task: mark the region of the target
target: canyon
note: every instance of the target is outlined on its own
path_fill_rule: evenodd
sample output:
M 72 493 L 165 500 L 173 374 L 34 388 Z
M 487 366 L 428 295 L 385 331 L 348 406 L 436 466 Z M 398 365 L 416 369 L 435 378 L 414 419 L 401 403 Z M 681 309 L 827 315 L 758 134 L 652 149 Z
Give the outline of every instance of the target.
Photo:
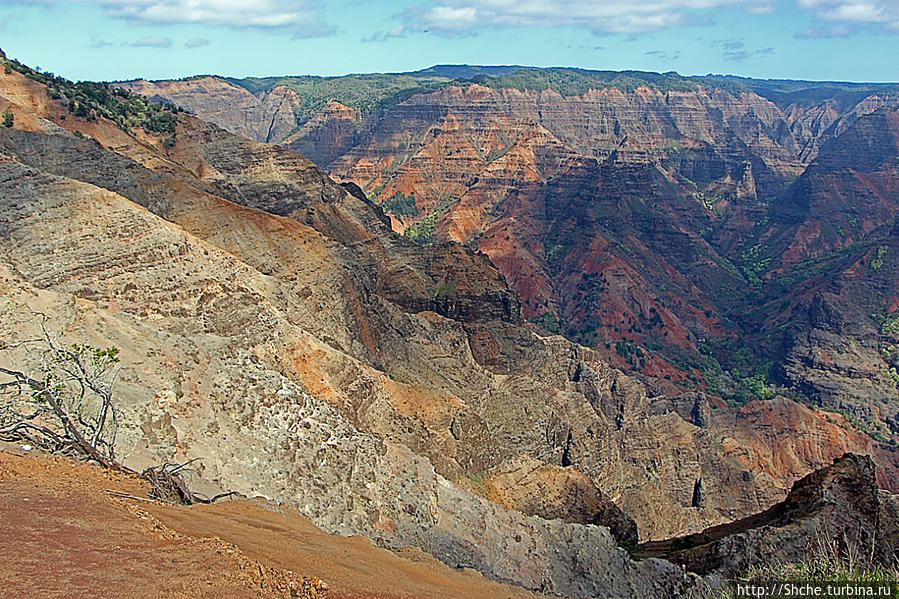
M 3 365 L 33 369 L 39 360 L 24 344 L 45 329 L 66 342 L 118 347 L 122 367 L 117 388 L 121 413 L 117 451 L 131 468 L 196 458 L 198 484 L 290 506 L 327 534 L 360 536 L 395 552 L 417 547 L 452 568 L 476 570 L 492 581 L 569 597 L 673 597 L 721 580 L 726 564 L 684 554 L 640 557 L 636 545 L 688 535 L 774 509 L 794 487 L 838 489 L 843 480 L 858 479 L 865 493 L 821 491 L 845 499 L 830 509 L 871 520 L 899 488 L 899 461 L 888 426 L 896 397 L 884 364 L 890 329 L 871 337 L 870 301 L 878 306 L 898 275 L 893 219 L 897 118 L 888 106 L 811 118 L 812 107 L 794 118 L 796 133 L 780 125 L 774 104 L 756 96 L 736 104 L 726 91 L 587 90 L 575 102 L 551 90 L 523 92 L 476 82 L 412 94 L 399 89 L 374 120 L 330 97 L 305 123 L 291 122 L 302 99 L 289 89 L 250 92 L 217 78 L 129 85 L 149 98 L 167 98 L 197 114 L 173 113 L 171 134 L 118 122 L 101 113 L 108 104 L 125 114 L 128 93 L 77 97 L 80 89 L 16 64 L 0 77 L 0 108 L 16 118 L 0 131 L 0 332 Z M 689 360 L 701 360 L 702 339 L 758 339 L 785 323 L 795 328 L 782 375 L 821 394 L 805 404 L 783 393 L 729 402 Z M 788 312 L 737 293 L 750 277 L 723 257 L 751 234 L 777 254 L 750 293 L 812 270 L 788 290 Z M 834 180 L 852 183 L 866 203 L 839 223 L 831 214 L 840 198 L 826 194 Z M 817 506 L 792 528 L 765 519 L 750 544 L 818 527 Z M 771 203 L 770 230 L 757 227 L 768 192 L 789 181 L 790 204 Z M 588 102 L 612 113 L 630 102 L 642 103 L 603 124 L 576 113 Z M 333 178 L 293 148 L 316 147 Z M 679 129 L 654 114 L 681 105 Z M 541 112 L 568 115 L 556 131 L 543 124 Z M 735 140 L 725 121 L 743 122 L 757 116 Z M 425 231 L 431 214 L 432 244 L 403 231 Z M 233 134 L 214 123 L 244 115 Z M 862 429 L 863 422 L 887 427 L 879 438 Z M 874 130 L 879 136 L 868 153 L 857 150 Z M 714 293 L 736 290 L 728 309 Z M 687 170 L 703 185 L 688 193 Z M 421 84 L 439 88 L 439 71 Z M 887 547 L 893 540 L 880 531 L 875 541 Z M 721 370 L 725 386 L 738 378 Z
M 414 73 L 326 78 L 223 79 L 212 77 L 163 82 L 123 82 L 130 89 L 169 100 L 229 130 L 246 135 L 249 116 L 272 124 L 259 139 L 301 151 L 339 181 L 355 183 L 391 217 L 392 228 L 422 242 L 457 241 L 487 254 L 522 300 L 522 317 L 597 351 L 609 363 L 638 377 L 656 394 L 698 393 L 735 404 L 785 393 L 809 404 L 844 413 L 880 439 L 897 441 L 896 266 L 897 181 L 896 157 L 898 92 L 895 85 L 786 81 L 513 67 L 440 66 Z M 265 106 L 289 95 L 275 112 Z M 379 95 L 372 82 L 390 90 Z

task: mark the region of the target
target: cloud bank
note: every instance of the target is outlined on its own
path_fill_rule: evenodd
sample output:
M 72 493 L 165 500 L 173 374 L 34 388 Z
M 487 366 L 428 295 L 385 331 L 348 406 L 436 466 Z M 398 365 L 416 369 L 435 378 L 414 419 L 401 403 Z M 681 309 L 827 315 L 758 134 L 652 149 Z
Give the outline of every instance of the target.
M 316 4 L 307 0 L 85 0 L 98 5 L 110 16 L 144 24 L 199 24 L 208 26 L 244 29 L 280 30 L 290 32 L 296 37 L 312 37 L 330 34 L 335 29 L 320 20 Z
M 741 9 L 750 14 L 766 14 L 778 7 L 797 7 L 812 14 L 816 20 L 827 22 L 828 26 L 813 28 L 797 34 L 803 37 L 821 37 L 838 35 L 845 30 L 851 31 L 860 27 L 899 34 L 899 0 L 645 0 L 638 2 L 631 0 L 434 0 L 407 9 L 400 16 L 407 27 L 447 35 L 464 35 L 488 27 L 519 26 L 571 26 L 589 29 L 597 34 L 640 34 L 673 27 L 710 23 L 711 9 L 731 7 Z

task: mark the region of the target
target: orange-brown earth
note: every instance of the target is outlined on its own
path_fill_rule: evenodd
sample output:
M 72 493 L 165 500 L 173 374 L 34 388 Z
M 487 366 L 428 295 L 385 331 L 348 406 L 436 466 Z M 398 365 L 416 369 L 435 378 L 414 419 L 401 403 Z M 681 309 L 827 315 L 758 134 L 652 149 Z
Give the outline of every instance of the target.
M 295 597 L 307 599 L 434 599 L 454 597 L 461 599 L 524 599 L 536 596 L 520 589 L 488 581 L 474 571 L 452 569 L 412 547 L 393 553 L 358 537 L 340 537 L 326 534 L 288 506 L 279 506 L 264 501 L 240 500 L 180 507 L 132 498 L 148 499 L 146 482 L 134 476 L 115 473 L 64 458 L 32 455 L 13 444 L 0 447 L 0 588 L 5 599 L 24 599 L 36 596 L 75 599 L 103 596 L 109 599 L 171 598 L 276 599 Z

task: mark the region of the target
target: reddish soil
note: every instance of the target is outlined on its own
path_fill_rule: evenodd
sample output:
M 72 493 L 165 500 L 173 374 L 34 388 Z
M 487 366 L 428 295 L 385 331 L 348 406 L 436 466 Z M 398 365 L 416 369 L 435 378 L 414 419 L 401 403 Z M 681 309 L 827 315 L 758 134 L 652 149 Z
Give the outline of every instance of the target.
M 419 550 L 407 549 L 397 554 L 375 547 L 365 539 L 336 537 L 319 531 L 307 518 L 287 508 L 247 500 L 183 507 L 114 496 L 113 492 L 147 498 L 144 481 L 59 457 L 24 455 L 17 445 L 1 444 L 0 449 L 0 588 L 3 599 L 47 598 L 86 599 L 238 598 L 423 599 L 456 597 L 470 599 L 520 599 L 537 597 L 516 588 L 487 581 L 475 572 L 450 569 Z

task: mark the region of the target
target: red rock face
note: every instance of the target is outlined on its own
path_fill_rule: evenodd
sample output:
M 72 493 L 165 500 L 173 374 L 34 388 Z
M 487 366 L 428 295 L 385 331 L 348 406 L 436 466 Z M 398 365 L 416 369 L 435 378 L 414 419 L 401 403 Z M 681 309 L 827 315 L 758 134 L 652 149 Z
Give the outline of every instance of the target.
M 201 105 L 204 117 L 212 122 L 221 123 L 227 122 L 228 129 L 242 136 L 266 142 L 278 142 L 295 129 L 295 110 L 302 100 L 298 94 L 283 86 L 277 87 L 268 92 L 251 93 L 245 89 L 215 77 L 206 76 L 180 81 L 151 82 L 141 79 L 116 84 L 151 98 L 176 99 L 185 107 L 195 111 Z
M 723 258 L 698 234 L 721 220 L 713 210 L 743 211 L 740 201 L 755 202 L 758 185 L 769 185 L 797 173 L 795 142 L 778 138 L 783 119 L 774 105 L 758 96 L 736 98 L 715 90 L 664 94 L 644 88 L 628 94 L 612 88 L 566 99 L 554 91 L 527 92 L 470 85 L 413 97 L 377 121 L 369 138 L 329 165 L 332 175 L 355 182 L 385 205 L 398 194 L 414 197 L 418 215 L 395 215 L 394 227 L 401 231 L 424 215 L 436 216 L 436 238 L 470 243 L 488 255 L 523 299 L 523 315 L 600 347 L 617 342 L 668 344 L 696 351 L 696 336 L 734 334 L 706 295 L 709 287 L 738 284 Z M 755 142 L 757 154 L 738 155 L 726 148 L 734 134 L 731 124 L 752 117 L 755 125 L 738 131 Z M 685 173 L 719 195 L 714 206 L 684 184 Z M 658 357 L 647 356 L 639 362 L 664 370 Z M 612 350 L 609 355 L 627 365 L 627 360 Z
M 351 147 L 355 141 L 356 127 L 360 117 L 357 111 L 334 100 L 327 102 L 323 109 L 295 132 L 290 134 L 280 142 L 318 164 L 327 164 L 331 162 Z
M 395 230 L 427 239 L 461 241 L 487 254 L 521 298 L 523 317 L 598 349 L 617 366 L 643 372 L 659 392 L 672 393 L 690 388 L 709 390 L 699 355 L 711 345 L 730 349 L 711 353 L 729 369 L 747 347 L 753 361 L 782 363 L 793 345 L 794 330 L 784 334 L 784 323 L 802 320 L 819 286 L 795 287 L 810 273 L 807 262 L 825 258 L 828 272 L 857 272 L 833 262 L 832 254 L 880 235 L 878 228 L 896 218 L 896 169 L 882 167 L 868 155 L 892 147 L 890 123 L 875 124 L 868 116 L 895 108 L 898 99 L 890 94 L 822 89 L 807 97 L 790 91 L 729 92 L 712 85 L 665 92 L 643 86 L 626 92 L 611 86 L 565 97 L 553 90 L 525 91 L 464 82 L 364 114 L 333 100 L 282 142 L 312 158 L 339 180 L 354 182 L 385 209 Z M 229 129 L 242 131 L 239 118 L 199 92 L 211 82 L 145 84 L 140 90 L 166 96 Z M 252 98 L 257 111 L 280 88 L 254 94 L 220 81 L 225 96 Z M 848 304 L 859 306 L 860 290 Z

